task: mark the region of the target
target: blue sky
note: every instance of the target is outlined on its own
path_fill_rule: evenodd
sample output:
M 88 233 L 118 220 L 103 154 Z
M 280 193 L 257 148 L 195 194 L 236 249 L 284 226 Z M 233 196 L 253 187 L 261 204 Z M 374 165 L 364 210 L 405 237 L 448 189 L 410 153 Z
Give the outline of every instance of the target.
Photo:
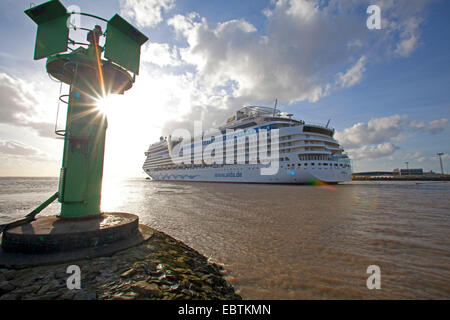
M 355 171 L 376 170 L 390 170 L 406 165 L 440 171 L 436 152 L 444 152 L 444 167 L 447 172 L 450 165 L 449 123 L 450 115 L 450 23 L 450 2 L 437 0 L 383 1 L 342 1 L 288 0 L 268 1 L 136 0 L 106 1 L 63 0 L 64 6 L 77 5 L 82 11 L 109 18 L 118 12 L 150 38 L 142 49 L 141 72 L 134 87 L 124 95 L 110 100 L 105 167 L 105 175 L 141 176 L 143 154 L 149 143 L 179 127 L 189 127 L 194 120 L 202 120 L 205 127 L 218 125 L 241 106 L 247 104 L 272 105 L 277 97 L 281 110 L 294 113 L 295 117 L 307 121 L 325 123 L 329 118 L 338 138 L 352 158 Z M 0 56 L 0 176 L 32 175 L 57 176 L 61 162 L 62 142 L 53 137 L 60 85 L 49 79 L 45 71 L 45 60 L 33 61 L 36 26 L 23 12 L 29 5 L 29 1 L 4 0 L 0 4 L 0 35 L 2 39 Z M 373 3 L 381 8 L 381 30 L 368 30 L 366 9 Z M 96 22 L 85 17 L 81 20 L 82 26 L 91 26 Z

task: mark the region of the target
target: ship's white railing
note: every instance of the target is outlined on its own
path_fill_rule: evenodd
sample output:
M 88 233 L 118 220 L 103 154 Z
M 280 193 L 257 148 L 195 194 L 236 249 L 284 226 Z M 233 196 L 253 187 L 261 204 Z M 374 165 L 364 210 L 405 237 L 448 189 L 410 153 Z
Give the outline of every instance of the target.
M 327 126 L 327 124 L 322 123 L 308 122 L 306 123 L 305 124 L 305 125 L 310 126 L 318 127 L 330 130 L 334 132 L 336 130 L 333 127 Z

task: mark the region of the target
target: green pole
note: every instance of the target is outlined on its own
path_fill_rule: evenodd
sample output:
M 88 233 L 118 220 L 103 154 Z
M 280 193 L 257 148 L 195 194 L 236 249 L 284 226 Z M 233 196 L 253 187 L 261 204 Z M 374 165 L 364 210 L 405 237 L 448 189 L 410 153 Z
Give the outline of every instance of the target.
M 70 218 L 100 215 L 100 208 L 104 155 L 105 139 L 107 124 L 106 116 L 97 108 L 96 103 L 99 98 L 103 96 L 103 76 L 94 51 L 91 47 L 84 51 L 83 59 L 79 59 L 77 53 L 73 53 L 73 58 L 68 62 L 74 69 L 74 75 L 70 89 L 62 167 L 60 175 L 59 198 L 61 205 L 61 217 Z

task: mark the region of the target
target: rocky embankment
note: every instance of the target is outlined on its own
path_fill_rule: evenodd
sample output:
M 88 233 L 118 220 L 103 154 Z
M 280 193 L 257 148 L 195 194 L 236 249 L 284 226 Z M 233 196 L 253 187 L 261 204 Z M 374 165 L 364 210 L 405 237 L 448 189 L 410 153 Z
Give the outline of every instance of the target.
M 9 269 L 0 269 L 0 300 L 33 299 L 67 299 L 71 300 L 116 299 L 122 300 L 149 299 L 242 299 L 224 279 L 224 271 L 222 267 L 210 262 L 203 256 L 191 248 L 161 232 L 155 231 L 153 235 L 143 243 L 137 246 L 117 253 L 111 256 L 75 261 L 68 263 L 46 266 L 40 266 L 17 270 Z M 81 273 L 81 289 L 68 289 L 67 282 L 72 273 L 67 273 L 67 268 L 70 264 L 79 266 Z

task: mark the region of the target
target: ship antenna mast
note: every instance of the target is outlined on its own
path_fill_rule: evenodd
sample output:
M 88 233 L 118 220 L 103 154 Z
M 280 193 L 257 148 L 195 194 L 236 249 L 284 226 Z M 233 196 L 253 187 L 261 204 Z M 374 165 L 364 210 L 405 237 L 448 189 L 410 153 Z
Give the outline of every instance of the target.
M 273 118 L 275 115 L 277 103 L 277 100 L 276 98 L 274 107 L 273 112 Z

